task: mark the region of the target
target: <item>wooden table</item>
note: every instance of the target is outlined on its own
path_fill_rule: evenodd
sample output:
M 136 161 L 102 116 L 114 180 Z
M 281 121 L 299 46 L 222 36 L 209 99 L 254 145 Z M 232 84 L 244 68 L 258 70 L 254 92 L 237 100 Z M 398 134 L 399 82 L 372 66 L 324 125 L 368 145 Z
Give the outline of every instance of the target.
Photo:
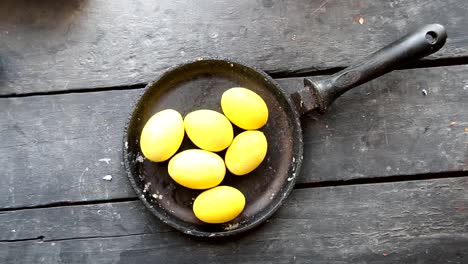
M 401 0 L 249 1 L 136 1 L 72 0 L 23 1 L 8 0 L 0 2 L 0 166 L 0 263 L 342 263 L 468 263 L 468 2 L 463 0 Z M 290 92 L 301 89 L 303 76 L 324 75 L 335 72 L 421 25 L 434 22 L 446 25 L 449 38 L 444 48 L 434 55 L 380 78 L 346 94 L 335 102 L 326 115 L 310 115 L 303 118 L 305 151 L 303 169 L 295 189 L 284 205 L 265 224 L 240 236 L 221 240 L 199 239 L 185 235 L 165 225 L 146 210 L 131 188 L 122 164 L 122 144 L 123 128 L 138 95 L 144 91 L 144 86 L 172 65 L 201 56 L 227 56 L 260 68 L 273 76 Z M 105 175 L 112 175 L 112 181 L 102 180 Z

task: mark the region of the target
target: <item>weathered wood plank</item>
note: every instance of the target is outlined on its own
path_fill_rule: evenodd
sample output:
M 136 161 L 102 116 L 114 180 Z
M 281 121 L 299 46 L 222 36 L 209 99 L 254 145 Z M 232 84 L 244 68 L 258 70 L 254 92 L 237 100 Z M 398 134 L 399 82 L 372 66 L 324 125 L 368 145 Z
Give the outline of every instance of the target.
M 147 82 L 172 65 L 201 56 L 225 56 L 244 61 L 271 73 L 278 72 L 299 72 L 345 66 L 392 41 L 418 26 L 428 23 L 441 23 L 447 27 L 449 38 L 445 48 L 430 58 L 443 58 L 464 57 L 468 56 L 468 41 L 466 29 L 468 25 L 468 1 L 446 0 L 427 1 L 421 0 L 387 1 L 383 0 L 323 1 L 294 0 L 286 1 L 267 0 L 263 1 L 249 1 L 206 0 L 186 3 L 178 1 L 127 1 L 123 0 L 107 1 L 43 1 L 9 0 L 0 2 L 0 36 L 2 40 L 0 51 L 0 94 L 25 93 L 44 91 L 116 86 Z
M 97 263 L 139 264 L 152 263 L 193 263 L 197 264 L 206 263 L 247 263 L 251 264 L 262 263 L 331 263 L 335 264 L 352 263 L 375 263 L 379 264 L 390 263 L 446 263 L 465 264 L 468 257 L 465 249 L 468 245 L 466 237 L 458 234 L 431 236 L 421 236 L 406 238 L 396 245 L 391 245 L 384 242 L 378 247 L 364 241 L 351 241 L 353 244 L 339 250 L 325 247 L 333 245 L 333 237 L 328 237 L 322 245 L 315 237 L 298 239 L 299 234 L 294 233 L 290 236 L 278 238 L 251 240 L 239 245 L 234 242 L 229 243 L 189 242 L 188 238 L 173 239 L 173 234 L 151 235 L 141 235 L 128 237 L 102 238 L 68 241 L 36 243 L 27 242 L 8 244 L 1 248 L 2 253 L 0 260 L 4 263 L 10 264 L 23 263 Z M 337 236 L 336 241 L 344 238 Z
M 47 263 L 250 263 L 308 263 L 312 260 L 316 263 L 467 263 L 468 229 L 467 223 L 468 213 L 468 177 L 463 178 L 348 186 L 328 188 L 300 189 L 293 191 L 292 195 L 276 214 L 265 224 L 241 236 L 220 240 L 211 240 L 191 238 L 169 228 L 145 211 L 140 202 L 132 202 L 22 210 L 0 213 L 0 253 L 1 263 L 28 263 L 41 261 Z M 43 240 L 14 242 L 19 239 L 33 239 L 42 236 Z
M 134 99 L 140 91 L 131 91 L 127 92 L 113 91 L 114 92 L 33 97 L 23 98 L 0 99 L 0 126 L 1 130 L 0 161 L 2 168 L 0 182 L 1 207 L 17 207 L 67 201 L 95 200 L 127 197 L 135 195 L 124 173 L 122 162 L 123 129 Z M 114 177 L 110 182 L 102 179 L 106 174 Z
M 44 237 L 43 240 L 53 240 L 79 238 L 117 236 L 124 236 L 140 234 L 154 234 L 166 232 L 174 232 L 172 228 L 160 221 L 146 210 L 140 201 L 133 201 L 129 202 L 120 202 L 89 205 L 64 206 L 38 209 L 28 209 L 2 212 L 0 215 L 2 222 L 0 225 L 0 241 L 14 241 Z
M 304 176 L 309 181 L 349 180 L 359 178 L 434 173 L 448 171 L 468 171 L 468 93 L 468 66 L 460 67 L 432 68 L 401 71 L 385 76 L 346 94 L 335 102 L 326 114 L 322 116 L 314 115 L 303 118 L 304 136 Z
M 468 170 L 468 134 L 464 130 L 468 125 L 468 83 L 463 76 L 468 76 L 468 66 L 451 67 L 398 71 L 346 94 L 333 105 L 328 113 L 322 116 L 303 117 L 305 146 L 303 171 L 298 179 L 299 183 L 316 182 Z M 134 197 L 123 170 L 121 153 L 123 128 L 132 106 L 141 90 L 132 90 L 16 98 L 0 98 L 0 150 L 0 162 L 2 169 L 0 180 L 0 208 L 9 208 L 38 205 L 66 201 L 84 201 Z M 290 92 L 301 87 L 301 79 L 279 80 Z M 101 180 L 106 175 L 114 176 L 111 182 Z M 425 97 L 420 89 L 426 89 L 428 93 Z M 451 122 L 458 122 L 451 127 Z

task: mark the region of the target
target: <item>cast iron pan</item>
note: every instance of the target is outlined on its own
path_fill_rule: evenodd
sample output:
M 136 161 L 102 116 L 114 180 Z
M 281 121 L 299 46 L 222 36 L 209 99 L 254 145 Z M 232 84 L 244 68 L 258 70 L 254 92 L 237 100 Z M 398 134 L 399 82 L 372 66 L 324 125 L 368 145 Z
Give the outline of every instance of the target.
M 304 89 L 291 95 L 285 93 L 273 79 L 262 71 L 231 60 L 221 59 L 200 59 L 177 66 L 167 71 L 157 80 L 147 85 L 146 90 L 137 103 L 126 127 L 124 138 L 124 158 L 126 170 L 132 186 L 147 208 L 164 222 L 187 234 L 205 237 L 218 237 L 236 234 L 250 229 L 264 221 L 277 210 L 292 190 L 301 167 L 303 147 L 300 115 L 315 109 L 323 112 L 339 96 L 350 89 L 384 74 L 404 64 L 435 52 L 443 46 L 447 36 L 443 26 L 431 23 L 393 43 L 365 59 L 360 63 L 347 68 L 336 74 L 322 79 L 304 79 Z M 220 99 L 223 92 L 230 88 L 239 86 L 249 88 L 261 96 L 267 104 L 269 111 L 269 120 L 261 130 L 265 133 L 269 144 L 266 158 L 256 170 L 245 176 L 236 176 L 228 173 L 221 185 L 228 185 L 239 189 L 246 196 L 246 207 L 239 217 L 226 224 L 206 224 L 196 219 L 192 211 L 193 201 L 201 191 L 188 189 L 177 184 L 168 175 L 167 168 L 168 162 L 156 163 L 144 158 L 140 149 L 139 140 L 142 129 L 149 118 L 157 112 L 168 108 L 177 110 L 184 116 L 190 112 L 199 109 L 211 109 L 221 112 Z M 186 136 L 180 150 L 195 148 Z M 235 133 L 239 133 L 240 129 L 235 129 Z M 220 155 L 224 157 L 224 151 Z

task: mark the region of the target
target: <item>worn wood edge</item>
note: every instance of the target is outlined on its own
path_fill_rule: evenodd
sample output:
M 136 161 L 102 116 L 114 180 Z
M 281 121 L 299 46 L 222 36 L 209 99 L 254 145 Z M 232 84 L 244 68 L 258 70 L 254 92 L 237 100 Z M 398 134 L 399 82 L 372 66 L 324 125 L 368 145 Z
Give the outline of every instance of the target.
M 0 98 L 14 98 L 34 96 L 56 95 L 67 94 L 97 92 L 120 90 L 131 90 L 144 88 L 149 82 L 137 82 L 135 83 L 127 83 L 123 85 L 91 87 L 80 87 L 75 89 L 55 90 L 47 90 L 35 92 L 8 93 L 2 94 L 0 92 Z M 289 79 L 302 77 L 323 76 L 334 74 L 345 68 L 345 66 L 337 66 L 337 67 L 322 69 L 308 68 L 306 67 L 301 69 L 277 71 L 267 71 L 266 73 L 275 79 Z M 404 70 L 436 67 L 461 66 L 468 64 L 468 57 L 460 57 L 458 58 L 430 59 L 423 59 L 403 66 L 395 70 Z M 151 81 L 156 79 L 159 76 L 155 76 Z
M 403 262 L 416 263 L 439 263 L 446 262 L 464 264 L 468 255 L 464 249 L 468 246 L 467 237 L 459 234 L 445 234 L 434 236 L 421 236 L 404 239 L 401 243 L 391 246 L 384 243 L 380 250 L 373 247 L 367 248 L 354 245 L 344 250 L 330 252 L 322 249 L 325 245 L 316 246 L 318 240 L 301 239 L 295 248 L 293 238 L 280 238 L 272 240 L 249 241 L 249 245 L 214 245 L 210 243 L 200 243 L 188 244 L 183 241 L 177 240 L 173 242 L 173 237 L 165 236 L 147 235 L 101 238 L 67 241 L 8 244 L 2 248 L 7 252 L 0 257 L 5 263 L 32 262 L 37 259 L 47 261 L 47 263 L 101 263 L 105 262 L 116 263 L 154 263 L 162 260 L 166 263 L 259 263 L 263 262 L 286 263 L 310 263 L 311 259 L 316 263 L 366 263 L 370 262 L 375 263 Z M 158 244 L 161 238 L 167 240 L 164 244 Z M 315 246 L 309 249 L 308 245 Z M 29 249 L 25 253 L 24 248 Z M 343 238 L 337 236 L 338 240 Z
M 148 82 L 172 65 L 201 56 L 224 56 L 244 61 L 273 74 L 308 70 L 320 70 L 346 66 L 391 42 L 416 27 L 428 23 L 441 23 L 447 27 L 449 38 L 444 49 L 430 57 L 429 60 L 466 58 L 467 43 L 464 29 L 468 23 L 465 13 L 467 7 L 465 2 L 453 0 L 449 1 L 437 0 L 428 5 L 423 1 L 398 2 L 394 1 L 363 1 L 357 2 L 335 1 L 320 2 L 308 1 L 265 1 L 269 4 L 258 1 L 202 1 L 196 4 L 172 2 L 154 3 L 150 1 L 135 2 L 115 1 L 110 5 L 105 1 L 69 1 L 62 3 L 52 1 L 36 4 L 24 1 L 4 1 L 0 10 L 1 24 L 0 30 L 4 44 L 0 49 L 0 94 L 16 94 L 96 87 L 106 87 Z
M 362 178 L 371 178 L 400 176 L 404 177 L 419 174 L 437 174 L 450 171 L 454 173 L 468 171 L 468 137 L 467 129 L 468 95 L 468 82 L 464 79 L 466 66 L 431 68 L 396 71 L 348 92 L 338 99 L 324 115 L 310 114 L 303 117 L 302 122 L 304 134 L 304 163 L 303 170 L 310 171 L 312 177 L 318 181 L 347 181 Z M 302 79 L 283 79 L 278 81 L 283 86 L 289 82 L 294 83 L 296 88 L 302 87 Z M 408 160 L 412 160 L 411 173 L 404 172 L 401 168 Z M 366 154 L 372 148 L 378 151 Z M 441 169 L 441 165 L 450 169 Z M 353 170 L 359 166 L 359 172 Z M 427 169 L 420 170 L 423 166 Z M 295 86 L 291 84 L 288 88 Z
M 228 262 L 242 261 L 274 261 L 287 262 L 292 259 L 302 262 L 313 259 L 321 263 L 348 261 L 358 262 L 366 260 L 375 263 L 416 260 L 426 262 L 450 260 L 461 264 L 468 256 L 465 249 L 468 244 L 467 222 L 467 199 L 468 177 L 463 178 L 420 181 L 295 190 L 282 207 L 268 222 L 253 230 L 239 236 L 218 240 L 192 238 L 168 227 L 148 213 L 139 201 L 93 205 L 70 206 L 44 209 L 25 210 L 0 214 L 0 247 L 2 263 L 39 258 L 43 257 L 46 262 L 54 263 L 67 257 L 71 260 L 90 261 L 110 260 L 135 261 L 146 263 L 170 256 L 166 261 L 170 263 L 191 261 L 195 258 L 203 256 L 204 263 L 216 263 L 227 258 Z M 190 251 L 190 254 L 176 254 L 181 251 Z

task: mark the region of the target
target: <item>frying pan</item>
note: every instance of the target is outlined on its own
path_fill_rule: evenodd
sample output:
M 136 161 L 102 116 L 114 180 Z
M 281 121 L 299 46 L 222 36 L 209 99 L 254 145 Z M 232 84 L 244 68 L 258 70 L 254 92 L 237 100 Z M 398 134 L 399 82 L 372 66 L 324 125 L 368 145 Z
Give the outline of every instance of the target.
M 124 158 L 125 168 L 132 186 L 146 207 L 164 222 L 187 234 L 204 237 L 218 237 L 232 235 L 251 229 L 264 221 L 277 210 L 290 193 L 300 172 L 303 155 L 303 146 L 300 116 L 314 109 L 323 113 L 335 99 L 348 90 L 393 70 L 409 62 L 436 52 L 444 45 L 447 35 L 444 27 L 438 24 L 429 24 L 405 36 L 366 58 L 362 62 L 349 67 L 333 75 L 319 79 L 304 78 L 304 89 L 290 95 L 285 93 L 273 79 L 262 71 L 230 59 L 199 59 L 173 67 L 161 75 L 159 79 L 148 84 L 131 114 L 124 133 Z M 211 109 L 221 112 L 220 99 L 223 92 L 230 88 L 239 86 L 249 88 L 261 96 L 267 104 L 269 111 L 269 119 L 266 125 L 261 129 L 267 137 L 268 143 L 267 155 L 261 165 L 249 175 L 237 176 L 227 173 L 221 185 L 229 185 L 238 189 L 246 196 L 246 208 L 236 219 L 224 224 L 207 224 L 197 220 L 192 211 L 193 201 L 201 191 L 189 189 L 175 183 L 167 173 L 168 162 L 155 163 L 144 158 L 139 145 L 139 139 L 142 129 L 149 118 L 158 111 L 169 108 L 177 110 L 184 116 L 190 112 L 199 109 Z M 196 147 L 185 137 L 179 151 Z M 235 135 L 241 129 L 235 128 Z

